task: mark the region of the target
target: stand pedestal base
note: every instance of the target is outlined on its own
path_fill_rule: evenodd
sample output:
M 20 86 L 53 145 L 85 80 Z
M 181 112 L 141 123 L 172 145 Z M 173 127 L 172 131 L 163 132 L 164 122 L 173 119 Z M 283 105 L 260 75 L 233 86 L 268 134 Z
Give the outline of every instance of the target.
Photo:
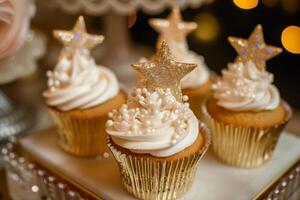
M 4 93 L 0 91 L 0 144 L 6 142 L 10 138 L 16 136 L 21 133 L 29 129 L 33 126 L 35 117 L 33 112 L 27 107 L 23 105 L 16 105 L 12 103 Z

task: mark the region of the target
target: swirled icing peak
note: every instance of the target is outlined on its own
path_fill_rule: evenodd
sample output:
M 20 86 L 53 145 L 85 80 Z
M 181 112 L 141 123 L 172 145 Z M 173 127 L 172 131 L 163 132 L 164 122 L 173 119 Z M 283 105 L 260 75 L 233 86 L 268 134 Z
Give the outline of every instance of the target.
M 66 111 L 74 109 L 85 109 L 99 105 L 112 98 L 118 93 L 119 89 L 117 80 L 114 74 L 106 68 L 102 67 L 96 65 L 93 59 L 86 56 L 84 50 L 76 51 L 72 59 L 65 58 L 61 58 L 54 71 L 47 71 L 48 81 L 48 89 L 44 93 L 44 97 L 46 97 L 46 102 L 49 106 L 53 106 L 63 111 Z
M 148 153 L 154 156 L 161 157 L 169 156 L 181 151 L 194 143 L 198 135 L 199 128 L 198 121 L 195 116 L 189 108 L 189 104 L 185 101 L 189 100 L 186 95 L 182 97 L 183 102 L 179 102 L 172 94 L 170 89 L 163 89 L 157 88 L 154 92 L 150 92 L 145 88 L 137 88 L 132 95 L 133 100 L 137 102 L 138 106 L 131 107 L 126 104 L 122 106 L 119 110 L 113 110 L 109 115 L 109 119 L 107 122 L 107 133 L 111 136 L 113 141 L 118 145 L 137 153 Z
M 82 17 L 80 17 L 72 31 L 55 31 L 55 35 L 65 46 L 62 51 L 57 65 L 53 71 L 47 71 L 48 81 L 48 89 L 43 94 L 46 99 L 46 103 L 63 111 L 66 111 L 74 109 L 85 109 L 99 105 L 112 98 L 118 93 L 119 89 L 118 81 L 113 73 L 108 69 L 96 65 L 94 60 L 90 55 L 90 49 L 103 40 L 103 36 L 89 35 L 86 31 L 85 25 Z
M 215 91 L 214 96 L 217 100 L 218 105 L 225 108 L 229 110 L 238 111 L 252 111 L 273 110 L 279 105 L 280 101 L 280 96 L 278 91 L 276 87 L 272 85 L 273 79 L 273 75 L 264 70 L 259 70 L 255 64 L 251 60 L 246 63 L 238 62 L 239 63 L 229 64 L 228 69 L 222 71 L 222 79 L 212 86 Z

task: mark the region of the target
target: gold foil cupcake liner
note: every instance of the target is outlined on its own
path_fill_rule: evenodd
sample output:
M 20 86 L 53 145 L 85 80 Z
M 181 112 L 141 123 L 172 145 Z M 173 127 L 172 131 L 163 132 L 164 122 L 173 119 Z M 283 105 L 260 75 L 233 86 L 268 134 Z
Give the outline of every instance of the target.
M 202 111 L 205 117 L 204 121 L 205 121 L 210 129 L 212 136 L 212 148 L 215 155 L 222 161 L 227 164 L 243 168 L 251 168 L 260 166 L 270 159 L 276 146 L 277 142 L 282 131 L 286 125 L 290 118 L 292 113 L 290 108 L 287 103 L 282 103 L 286 109 L 287 114 L 286 118 L 282 123 L 272 127 L 266 128 L 256 128 L 252 127 L 248 128 L 242 127 L 238 127 L 233 125 L 229 125 L 219 122 L 210 116 L 206 108 L 206 100 L 202 106 Z
M 116 149 L 110 138 L 107 139 L 108 146 L 113 154 L 118 163 L 120 169 L 122 181 L 127 191 L 139 199 L 144 199 L 148 200 L 152 199 L 159 200 L 166 200 L 178 198 L 188 191 L 192 183 L 199 164 L 199 162 L 207 150 L 210 143 L 210 135 L 204 125 L 200 125 L 206 131 L 200 131 L 204 136 L 206 142 L 202 149 L 199 151 L 181 158 L 170 160 L 154 160 L 147 158 L 137 157 L 133 155 L 128 155 Z
M 54 120 L 54 121 L 58 128 L 59 140 L 60 140 L 59 144 L 65 151 L 71 154 L 78 156 L 95 156 L 98 154 L 103 153 L 108 150 L 106 143 L 106 139 L 107 135 L 105 131 L 105 123 L 108 117 L 105 115 L 98 117 L 92 118 L 82 118 L 69 115 L 67 113 L 61 112 L 51 108 L 48 108 L 49 111 Z

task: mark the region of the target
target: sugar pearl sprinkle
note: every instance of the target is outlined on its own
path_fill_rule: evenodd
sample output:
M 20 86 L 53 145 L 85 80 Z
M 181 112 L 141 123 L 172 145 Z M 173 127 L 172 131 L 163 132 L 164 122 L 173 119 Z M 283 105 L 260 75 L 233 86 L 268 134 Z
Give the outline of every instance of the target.
M 171 89 L 156 89 L 155 92 L 151 93 L 145 88 L 136 88 L 133 93 L 133 99 L 138 103 L 138 107 L 130 108 L 125 103 L 119 110 L 115 110 L 115 109 L 108 114 L 109 119 L 106 124 L 107 128 L 120 132 L 121 132 L 125 135 L 147 135 L 155 133 L 156 129 L 161 128 L 165 126 L 170 126 L 174 127 L 175 131 L 170 142 L 175 145 L 178 142 L 185 136 L 187 127 L 187 120 L 190 116 L 189 104 L 187 103 L 188 97 L 183 95 L 182 99 L 183 103 L 177 101 L 171 93 Z
M 69 82 L 69 75 L 68 75 L 65 73 L 59 73 L 55 71 L 51 72 L 53 71 L 47 71 L 47 74 L 46 74 L 48 78 L 48 86 L 51 91 L 55 91 L 58 87 L 59 88 L 63 86 Z
M 251 75 L 249 72 L 245 73 L 244 66 L 241 64 L 230 64 L 228 70 L 226 69 L 222 71 L 223 76 L 222 80 L 217 81 L 212 87 L 214 91 L 215 90 L 218 91 L 218 97 L 223 98 L 231 98 L 248 99 L 252 100 L 256 99 L 257 96 L 256 96 L 258 88 L 255 78 L 251 77 Z M 273 82 L 273 78 L 272 74 L 267 74 L 269 73 L 265 72 L 260 74 L 259 80 L 265 81 L 264 86 L 266 89 L 269 85 L 269 83 Z M 264 88 L 260 88 L 259 90 L 264 90 Z M 259 84 L 261 84 L 261 81 L 258 81 Z

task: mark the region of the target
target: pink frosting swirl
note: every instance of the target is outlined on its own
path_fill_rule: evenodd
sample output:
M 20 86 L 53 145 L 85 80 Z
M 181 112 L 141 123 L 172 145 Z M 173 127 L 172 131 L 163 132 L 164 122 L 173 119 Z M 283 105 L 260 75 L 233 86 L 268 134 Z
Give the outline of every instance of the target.
M 1 40 L 0 45 L 0 59 L 11 56 L 21 47 L 25 40 L 28 30 L 30 17 L 29 10 L 29 4 L 28 0 L 0 0 L 0 36 Z

